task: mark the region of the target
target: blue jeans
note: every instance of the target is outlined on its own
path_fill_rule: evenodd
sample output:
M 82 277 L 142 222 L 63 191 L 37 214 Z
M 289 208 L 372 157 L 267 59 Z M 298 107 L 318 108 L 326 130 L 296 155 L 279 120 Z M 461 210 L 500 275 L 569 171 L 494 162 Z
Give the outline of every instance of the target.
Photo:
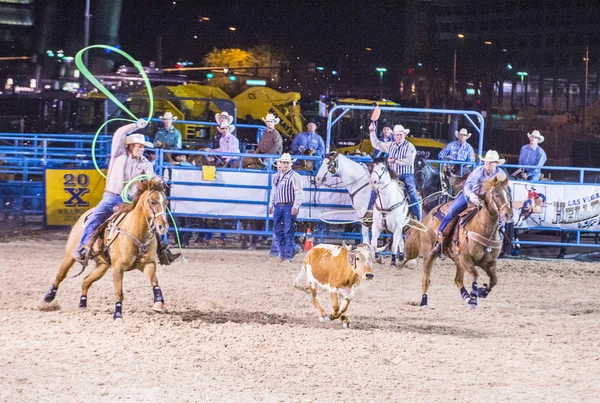
M 406 186 L 411 206 L 411 210 L 418 221 L 421 221 L 421 211 L 418 199 L 417 191 L 414 174 L 405 174 L 403 175 L 399 175 L 398 179 L 403 182 Z
M 540 181 L 541 176 L 541 172 L 536 172 L 538 173 L 529 173 L 528 172 L 526 181 Z
M 453 202 L 448 210 L 445 217 L 440 226 L 438 231 L 441 232 L 444 230 L 450 221 L 463 211 L 465 210 L 468 205 L 468 201 L 466 195 L 462 192 Z
M 287 204 L 283 205 L 279 204 L 280 205 L 275 205 L 273 217 L 274 223 L 274 235 L 279 243 L 279 249 L 280 257 L 284 259 L 292 259 L 294 248 L 294 237 L 296 216 L 292 214 L 292 204 Z
M 113 214 L 113 208 L 117 205 L 123 203 L 122 197 L 105 192 L 102 199 L 90 215 L 87 221 L 84 225 L 82 236 L 79 244 L 79 248 L 86 244 L 96 229 Z
M 376 200 L 377 193 L 374 189 L 373 191 L 372 189 L 368 206 L 368 210 L 372 211 L 373 210 L 373 206 Z

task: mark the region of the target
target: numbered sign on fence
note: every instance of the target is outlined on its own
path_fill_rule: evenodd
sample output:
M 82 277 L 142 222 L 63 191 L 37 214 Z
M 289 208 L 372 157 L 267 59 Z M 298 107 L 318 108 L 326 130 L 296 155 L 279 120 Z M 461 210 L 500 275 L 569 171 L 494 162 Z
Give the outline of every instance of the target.
M 97 205 L 102 198 L 105 186 L 105 179 L 96 170 L 79 170 L 71 169 L 59 170 L 49 169 L 45 171 L 46 178 L 45 183 L 46 207 L 46 224 L 59 226 L 66 225 L 73 225 L 84 212 Z

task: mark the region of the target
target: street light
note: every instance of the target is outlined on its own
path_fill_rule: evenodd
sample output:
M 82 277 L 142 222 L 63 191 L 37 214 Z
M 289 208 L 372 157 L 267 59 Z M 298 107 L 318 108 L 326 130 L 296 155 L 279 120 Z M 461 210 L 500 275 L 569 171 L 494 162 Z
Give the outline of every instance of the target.
M 454 47 L 453 68 L 453 72 L 452 91 L 452 95 L 453 99 L 456 99 L 456 85 L 457 65 L 457 46 Z M 460 33 L 456 36 L 460 39 L 464 39 L 465 35 Z
M 380 99 L 383 99 L 383 75 L 387 70 L 386 68 L 382 67 L 378 67 L 377 66 L 376 71 L 379 72 L 380 78 Z

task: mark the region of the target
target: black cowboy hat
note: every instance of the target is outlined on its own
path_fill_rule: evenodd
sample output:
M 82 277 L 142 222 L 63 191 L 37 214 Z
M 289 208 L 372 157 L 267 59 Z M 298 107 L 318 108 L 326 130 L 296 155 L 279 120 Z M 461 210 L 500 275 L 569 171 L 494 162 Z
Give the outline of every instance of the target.
M 309 118 L 307 121 L 306 125 L 310 124 L 308 123 L 312 123 L 314 124 L 318 127 L 317 128 L 319 127 L 319 123 L 316 119 L 312 118 Z

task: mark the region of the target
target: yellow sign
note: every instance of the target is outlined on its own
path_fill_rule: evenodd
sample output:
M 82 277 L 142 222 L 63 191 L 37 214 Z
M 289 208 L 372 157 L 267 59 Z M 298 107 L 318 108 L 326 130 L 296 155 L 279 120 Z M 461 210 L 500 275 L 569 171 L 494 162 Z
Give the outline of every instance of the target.
M 100 175 L 96 170 L 77 170 L 69 169 L 61 170 L 47 169 L 45 176 L 46 212 L 46 225 L 54 225 L 58 226 L 75 224 L 80 216 L 85 212 L 99 203 L 103 196 L 105 185 L 105 178 Z

